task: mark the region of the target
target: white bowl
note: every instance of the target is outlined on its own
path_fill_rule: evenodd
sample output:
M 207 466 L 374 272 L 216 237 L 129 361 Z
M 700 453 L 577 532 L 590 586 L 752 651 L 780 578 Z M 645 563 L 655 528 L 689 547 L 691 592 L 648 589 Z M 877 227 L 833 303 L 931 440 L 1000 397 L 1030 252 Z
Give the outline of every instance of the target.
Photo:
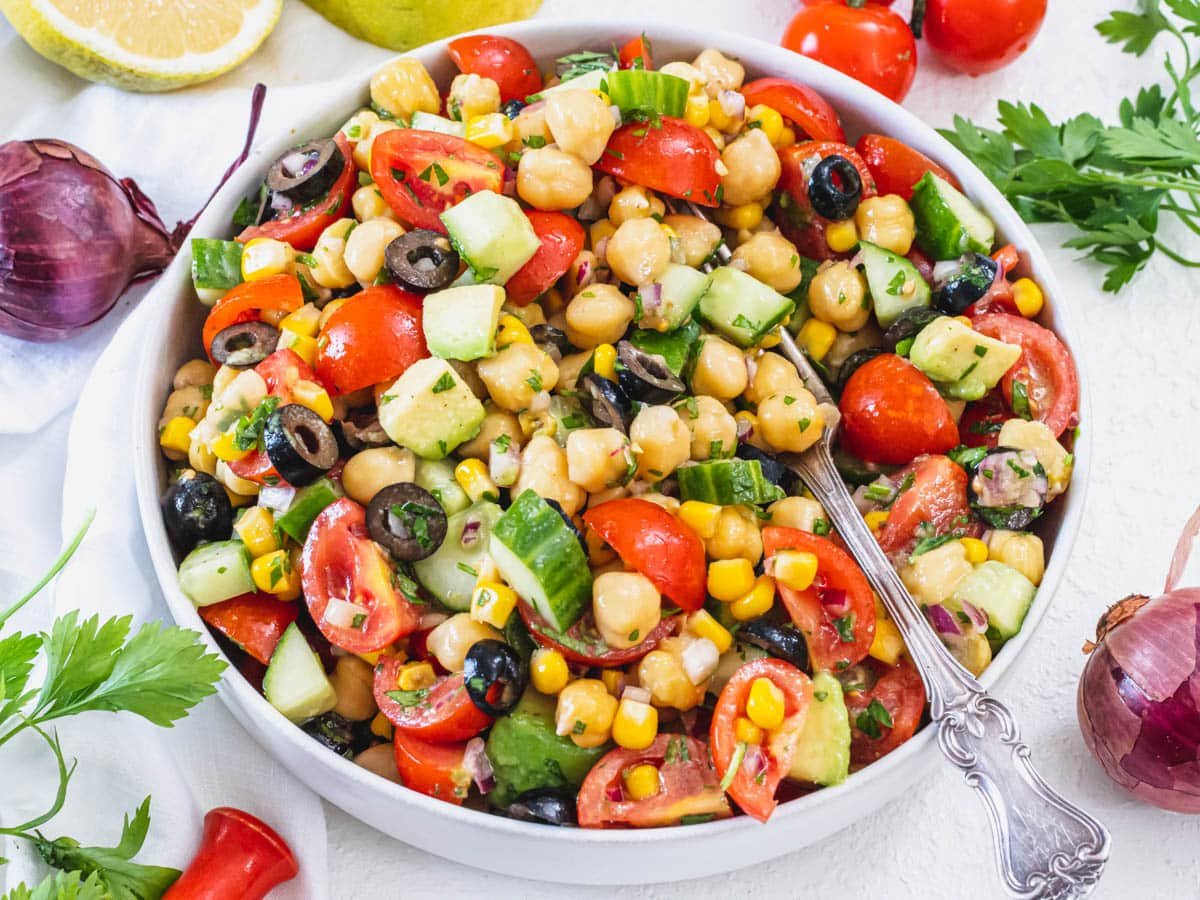
M 606 831 L 544 827 L 456 807 L 388 782 L 325 749 L 280 714 L 231 667 L 218 693 L 247 731 L 301 781 L 353 816 L 402 841 L 465 864 L 510 875 L 580 884 L 654 883 L 705 876 L 757 863 L 812 844 L 874 811 L 899 795 L 940 758 L 930 727 L 842 784 L 782 804 L 767 825 L 742 817 L 688 827 Z M 927 154 L 955 173 L 966 191 L 994 218 L 1000 235 L 1021 250 L 1023 272 L 1037 279 L 1050 299 L 1044 319 L 1076 352 L 1080 349 L 1073 314 L 1031 232 L 994 187 L 973 165 L 923 122 L 879 94 L 829 68 L 778 47 L 737 35 L 716 35 L 702 29 L 643 22 L 533 21 L 487 31 L 506 34 L 524 43 L 543 64 L 577 49 L 617 46 L 645 29 L 652 37 L 658 59 L 689 59 L 709 45 L 742 59 L 750 77 L 781 76 L 813 86 L 839 110 L 851 140 L 866 130 L 888 134 Z M 138 377 L 133 460 L 141 517 L 157 575 L 170 610 L 178 624 L 199 631 L 211 650 L 221 652 L 176 581 L 176 563 L 158 509 L 167 471 L 157 449 L 156 424 L 175 369 L 198 352 L 204 308 L 196 302 L 189 277 L 190 256 L 185 247 L 144 302 L 155 307 Z M 193 230 L 196 236 L 227 236 L 232 210 L 261 180 L 266 164 L 298 139 L 330 134 L 368 98 L 368 72 L 347 83 L 326 110 L 295 109 L 294 129 L 260 142 L 247 162 L 214 199 Z M 1009 642 L 980 680 L 994 687 L 1029 642 L 1061 579 L 1080 523 L 1090 462 L 1089 428 L 1077 443 L 1074 484 L 1046 521 L 1049 563 L 1042 586 L 1019 635 Z M 413 51 L 442 86 L 456 73 L 442 41 Z M 1081 390 L 1081 418 L 1088 420 L 1087 393 Z

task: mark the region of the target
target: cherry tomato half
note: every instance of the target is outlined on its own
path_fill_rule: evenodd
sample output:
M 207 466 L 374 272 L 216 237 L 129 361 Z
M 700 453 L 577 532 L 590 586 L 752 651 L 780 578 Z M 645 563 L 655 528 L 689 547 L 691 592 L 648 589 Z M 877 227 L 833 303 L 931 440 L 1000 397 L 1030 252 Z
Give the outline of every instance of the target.
M 321 333 L 316 362 L 316 373 L 331 394 L 342 394 L 395 379 L 413 363 L 429 355 L 422 328 L 422 307 L 420 298 L 394 285 L 372 286 L 353 296 L 330 316 Z
M 866 656 L 874 640 L 876 621 L 874 597 L 870 584 L 852 557 L 829 539 L 796 529 L 768 525 L 762 532 L 764 554 L 769 558 L 780 550 L 789 549 L 813 553 L 818 559 L 817 578 L 811 587 L 799 592 L 779 583 L 778 591 L 792 621 L 805 636 L 813 666 L 818 669 L 832 670 L 854 664 Z
M 956 187 L 961 185 L 951 173 L 923 154 L 892 138 L 876 134 L 864 134 L 854 146 L 869 169 L 881 195 L 896 194 L 907 200 L 911 199 L 913 188 L 927 172 L 931 171 Z
M 908 361 L 893 354 L 884 354 L 867 361 L 852 374 L 843 391 L 839 406 L 843 419 L 841 441 L 843 448 L 852 454 L 868 461 L 885 464 L 905 464 L 922 454 L 947 452 L 959 443 L 958 428 L 947 404 L 927 376 Z
M 395 761 L 404 786 L 423 794 L 460 806 L 468 795 L 472 778 L 464 763 L 466 742 L 434 743 L 402 729 L 396 729 L 393 738 Z
M 678 198 L 689 199 L 699 205 L 714 207 L 719 205 L 717 194 L 721 182 L 715 167 L 721 155 L 709 135 L 682 120 L 663 116 L 658 125 L 636 122 L 622 126 L 613 133 L 604 152 L 593 168 L 618 178 Z
M 742 92 L 748 108 L 761 103 L 771 107 L 791 121 L 812 141 L 844 143 L 845 136 L 836 111 L 830 103 L 814 89 L 782 78 L 768 77 L 752 81 L 742 87 Z
M 1022 355 L 1001 381 L 1001 387 L 1009 407 L 1015 414 L 1030 417 L 1047 425 L 1057 438 L 1075 421 L 1079 400 L 1078 378 L 1071 352 L 1054 333 L 1037 323 L 1016 315 L 992 313 L 973 318 L 973 327 L 981 333 L 1011 344 L 1020 344 Z
M 518 605 L 518 611 L 533 640 L 541 646 L 559 651 L 568 662 L 591 667 L 609 668 L 627 665 L 640 659 L 656 647 L 661 641 L 675 633 L 679 623 L 679 616 L 666 617 L 639 643 L 626 649 L 614 649 L 607 644 L 596 627 L 593 614 L 589 611 L 565 633 L 553 629 L 523 598 Z
M 373 692 L 378 708 L 395 727 L 423 740 L 441 743 L 467 740 L 477 735 L 491 724 L 491 717 L 481 711 L 472 701 L 464 685 L 462 672 L 440 678 L 431 688 L 403 691 L 398 688 L 398 678 L 403 662 L 399 657 L 389 656 L 382 659 L 376 667 Z
M 291 313 L 304 304 L 302 290 L 298 280 L 294 275 L 280 274 L 237 285 L 224 295 L 210 310 L 203 326 L 202 339 L 205 350 L 211 360 L 212 341 L 219 332 L 232 325 L 259 320 L 262 311 L 281 311 Z
M 502 104 L 515 99 L 524 101 L 527 96 L 538 93 L 542 87 L 542 80 L 535 60 L 524 46 L 511 38 L 492 35 L 470 35 L 450 41 L 447 47 L 447 52 L 461 72 L 489 78 L 499 85 Z
M 260 592 L 246 594 L 218 603 L 200 607 L 198 611 L 202 619 L 211 627 L 236 644 L 253 658 L 264 664 L 268 664 L 276 646 L 285 629 L 298 618 L 296 603 L 281 602 L 272 595 Z
M 735 732 L 736 718 L 744 715 L 752 683 L 759 678 L 768 678 L 784 695 L 785 717 L 780 727 L 767 733 L 764 743 L 747 749 L 737 771 L 727 789 L 742 811 L 761 822 L 767 821 L 777 804 L 775 793 L 781 781 L 789 772 L 813 692 L 810 678 L 791 664 L 775 658 L 764 658 L 747 662 L 737 669 L 720 693 L 714 709 L 710 729 L 710 744 L 717 775 L 723 779 L 733 762 L 738 743 Z M 760 761 L 753 758 L 758 753 L 764 758 Z
M 316 375 L 308 364 L 292 350 L 286 348 L 275 351 L 256 366 L 255 370 L 266 382 L 268 395 L 278 397 L 282 406 L 292 402 L 294 385 L 301 380 L 316 381 Z M 246 457 L 228 462 L 230 470 L 239 477 L 261 485 L 284 486 L 288 484 L 279 474 L 264 451 L 254 448 Z
M 967 494 L 968 477 L 964 469 L 947 457 L 938 455 L 920 458 L 895 474 L 892 479 L 901 485 L 909 484 L 898 495 L 889 511 L 888 520 L 878 536 L 879 544 L 886 554 L 899 564 L 905 562 L 918 541 L 923 538 L 952 534 L 963 536 L 977 536 L 981 529 L 970 510 Z
M 842 0 L 827 0 L 801 8 L 786 28 L 782 41 L 784 47 L 825 64 L 850 76 L 899 103 L 905 98 L 917 69 L 917 46 L 909 24 L 891 9 L 878 6 L 851 6 Z
M 352 653 L 365 653 L 380 649 L 415 630 L 420 617 L 414 605 L 395 591 L 392 582 L 392 570 L 379 546 L 368 537 L 364 507 L 343 497 L 327 507 L 317 516 L 306 538 L 302 552 L 301 569 L 303 591 L 312 619 L 322 634 L 334 645 Z M 366 618 L 356 626 L 335 625 L 324 618 L 327 608 L 333 598 L 366 607 Z
M 853 148 L 843 143 L 806 141 L 779 150 L 781 176 L 778 184 L 779 194 L 773 207 L 775 220 L 786 237 L 794 243 L 802 254 L 810 258 L 822 260 L 838 256 L 827 244 L 825 234 L 831 221 L 814 210 L 809 195 L 809 184 L 814 162 L 835 155 L 842 156 L 854 165 L 862 182 L 862 199 L 876 196 L 877 190 L 873 175 L 863 160 Z
M 924 26 L 924 41 L 938 58 L 949 67 L 971 75 L 980 75 L 1006 66 L 1026 51 L 1040 30 L 1047 8 L 1047 0 L 928 0 Z
M 309 251 L 314 248 L 320 235 L 329 225 L 348 214 L 356 184 L 357 169 L 352 156 L 352 149 L 349 140 L 339 131 L 333 138 L 344 156 L 344 167 L 327 194 L 321 199 L 261 225 L 248 227 L 237 236 L 237 241 L 244 243 L 256 237 L 272 238 L 288 243 L 298 251 Z
M 665 597 L 688 613 L 703 607 L 706 597 L 705 545 L 692 529 L 657 504 L 637 498 L 622 498 L 601 503 L 583 514 L 584 522 L 601 536 L 626 564 L 646 576 Z
M 926 702 L 926 696 L 922 679 L 912 663 L 903 656 L 894 667 L 869 657 L 864 663 L 877 680 L 865 691 L 845 689 L 845 701 L 851 727 L 851 760 L 857 766 L 869 764 L 890 752 L 912 737 L 918 727 Z
M 411 129 L 397 129 L 385 132 L 374 139 L 371 156 L 372 175 L 384 199 L 401 220 L 414 226 L 447 233 L 439 215 L 469 195 L 487 190 L 499 193 L 503 186 L 503 168 L 496 156 L 476 145 L 454 135 Z
M 519 306 L 525 306 L 547 290 L 564 275 L 584 247 L 585 233 L 583 227 L 574 217 L 558 212 L 530 210 L 525 212 L 541 243 L 533 257 L 505 283 L 506 300 Z
M 968 404 L 959 423 L 960 438 L 965 446 L 976 447 L 983 446 L 996 447 L 998 440 L 998 434 L 1003 424 L 1010 416 L 1006 408 L 1002 392 L 998 388 L 978 401 Z
M 684 816 L 730 817 L 733 813 L 719 784 L 719 778 L 710 761 L 708 747 L 700 740 L 677 734 L 660 734 L 646 750 L 613 749 L 596 762 L 581 785 L 577 800 L 578 824 L 584 828 L 629 827 L 654 827 L 678 825 Z M 658 793 L 649 798 L 637 800 L 626 797 L 623 776 L 631 768 L 645 763 L 658 768 L 660 787 Z
M 621 47 L 618 57 L 620 68 L 624 69 L 637 68 L 653 70 L 653 63 L 651 51 L 651 43 L 644 33 L 630 40 Z

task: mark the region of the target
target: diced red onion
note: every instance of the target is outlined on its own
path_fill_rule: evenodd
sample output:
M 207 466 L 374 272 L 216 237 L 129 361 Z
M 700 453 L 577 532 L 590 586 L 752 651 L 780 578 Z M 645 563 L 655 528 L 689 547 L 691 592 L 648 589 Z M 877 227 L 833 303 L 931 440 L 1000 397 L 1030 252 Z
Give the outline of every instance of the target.
M 650 704 L 652 696 L 649 690 L 635 685 L 630 685 L 625 687 L 621 695 L 622 699 L 636 702 Z
M 285 513 L 290 507 L 297 491 L 293 486 L 265 486 L 261 488 L 258 497 L 258 505 L 272 510 L 277 513 Z
M 983 633 L 987 630 L 989 623 L 989 619 L 986 612 L 967 601 L 963 600 L 961 603 L 963 610 L 970 619 L 973 626 L 978 632 Z
M 328 602 L 323 617 L 324 621 L 331 625 L 341 628 L 353 628 L 356 618 L 369 615 L 370 611 L 366 606 L 354 603 L 335 597 L 331 597 Z
M 620 127 L 622 124 L 622 112 L 619 106 L 614 104 L 609 106 L 609 112 L 616 127 Z
M 606 236 L 597 241 L 593 251 L 598 261 L 602 262 L 606 262 L 606 251 L 610 238 Z M 599 273 L 596 274 L 597 280 L 601 280 Z
M 753 435 L 753 428 L 747 416 L 736 419 L 737 427 L 737 438 L 739 443 L 746 443 Z
M 851 268 L 857 269 L 864 265 L 865 254 L 860 250 L 853 255 L 849 262 Z
M 962 630 L 954 615 L 943 604 L 931 604 L 925 608 L 926 615 L 936 631 L 941 635 L 958 636 L 962 635 Z
M 758 363 L 757 359 L 747 353 L 743 358 L 748 377 L 748 381 L 752 383 L 757 373 Z
M 717 97 L 718 102 L 724 115 L 735 120 L 740 120 L 744 115 L 746 108 L 745 97 L 739 92 L 728 90 L 722 90 Z
M 493 768 L 489 758 L 486 753 L 484 740 L 478 736 L 469 740 L 466 745 L 463 758 L 463 766 L 471 775 L 476 786 L 482 794 L 487 794 L 495 788 L 495 781 Z
M 938 261 L 934 264 L 932 274 L 934 282 L 939 284 L 944 283 L 959 273 L 962 269 L 964 264 L 962 258 L 954 258 L 956 259 Z
M 491 450 L 489 461 L 489 474 L 493 481 L 500 487 L 511 487 L 516 481 L 520 471 L 521 461 L 519 450 L 511 443 L 506 450 L 500 451 L 494 446 Z
M 480 539 L 481 522 L 478 518 L 470 517 L 464 525 L 460 539 L 461 547 L 466 548 L 474 546 Z
M 591 282 L 589 279 L 593 272 L 591 259 L 586 256 L 580 260 L 576 275 L 576 283 L 577 287 L 582 288 Z
M 509 197 L 516 196 L 516 171 L 512 168 L 508 166 L 503 166 L 502 194 Z
M 817 592 L 822 605 L 826 612 L 835 617 L 843 616 L 849 612 L 850 606 L 847 591 L 838 588 L 820 587 Z
M 768 758 L 760 745 L 751 745 L 747 749 L 742 762 L 742 768 L 750 778 L 754 779 L 766 772 L 769 764 Z
M 687 645 L 682 652 L 681 657 L 682 666 L 690 682 L 694 685 L 699 685 L 712 676 L 718 666 L 720 653 L 715 644 L 707 638 L 698 638 Z
M 418 626 L 420 630 L 428 630 L 436 627 L 449 618 L 448 614 L 434 611 L 430 611 L 422 613 Z
M 533 395 L 530 401 L 530 411 L 534 413 L 542 413 L 549 410 L 552 398 L 548 391 L 542 390 Z
M 662 308 L 662 287 L 661 283 L 654 282 L 639 288 L 639 295 L 640 295 L 644 312 L 651 313 L 656 313 Z
M 613 802 L 622 802 L 624 798 L 624 793 L 622 787 L 618 784 L 613 784 L 608 787 L 605 792 L 606 798 Z

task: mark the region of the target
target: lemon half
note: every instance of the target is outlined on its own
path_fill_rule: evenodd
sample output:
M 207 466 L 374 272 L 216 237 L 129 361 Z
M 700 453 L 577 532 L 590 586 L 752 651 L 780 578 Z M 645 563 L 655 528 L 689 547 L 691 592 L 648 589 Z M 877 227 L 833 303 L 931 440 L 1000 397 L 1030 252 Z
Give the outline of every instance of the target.
M 353 35 L 376 45 L 400 51 L 405 50 L 464 31 L 525 19 L 533 15 L 541 5 L 542 0 L 304 0 L 307 4 L 334 24 Z
M 0 10 L 26 41 L 40 54 L 86 79 L 138 91 L 164 91 L 210 79 L 242 63 L 271 32 L 279 16 L 282 0 L 57 0 L 0 0 Z

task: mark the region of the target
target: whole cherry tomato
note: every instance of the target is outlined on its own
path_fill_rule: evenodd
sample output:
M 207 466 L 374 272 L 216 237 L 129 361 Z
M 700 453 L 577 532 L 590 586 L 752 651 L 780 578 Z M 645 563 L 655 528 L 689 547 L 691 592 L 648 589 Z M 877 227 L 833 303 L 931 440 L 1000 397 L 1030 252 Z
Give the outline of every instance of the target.
M 782 40 L 783 46 L 845 73 L 897 102 L 902 102 L 911 85 L 917 68 L 917 46 L 908 23 L 891 9 L 880 6 L 851 6 L 844 0 L 822 0 L 802 8 L 789 23 Z
M 1047 0 L 928 0 L 924 29 L 924 39 L 937 58 L 951 68 L 972 75 L 979 75 L 999 69 L 1011 63 L 1027 49 L 1040 29 L 1047 9 Z

